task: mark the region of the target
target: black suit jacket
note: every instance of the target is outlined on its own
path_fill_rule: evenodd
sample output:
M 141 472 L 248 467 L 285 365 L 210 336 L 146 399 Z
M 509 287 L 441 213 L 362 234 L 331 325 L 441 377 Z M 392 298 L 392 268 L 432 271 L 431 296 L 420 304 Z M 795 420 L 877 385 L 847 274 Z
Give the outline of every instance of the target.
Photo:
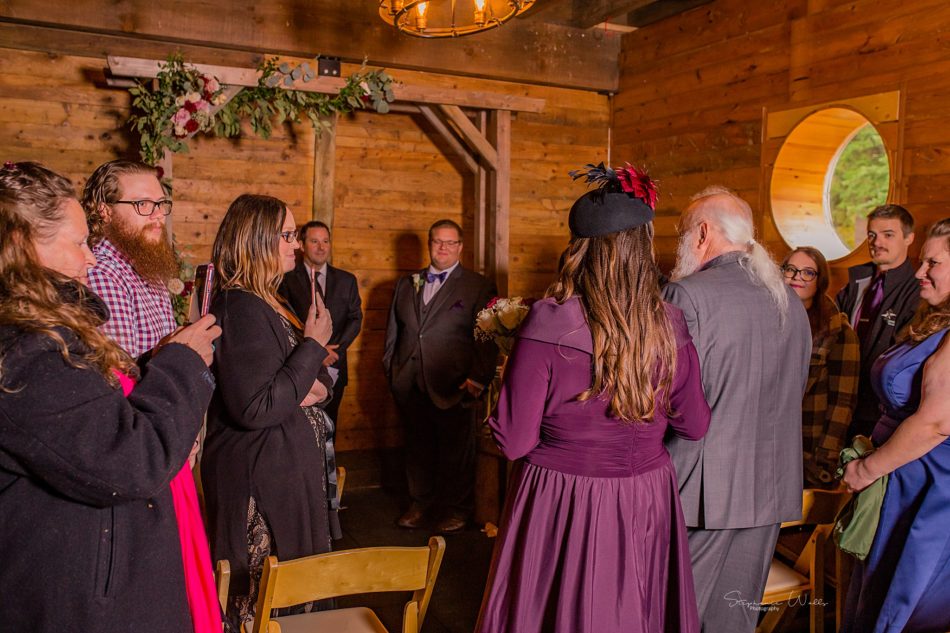
M 363 315 L 356 277 L 347 271 L 328 265 L 327 272 L 325 304 L 330 311 L 333 325 L 332 335 L 328 343 L 340 345 L 336 351 L 340 359 L 332 366 L 338 369 L 340 373 L 336 384 L 337 388 L 346 386 L 348 381 L 347 350 L 360 332 Z M 294 270 L 284 276 L 279 292 L 290 304 L 296 315 L 302 322 L 306 320 L 311 301 L 311 281 L 303 263 L 299 262 Z
M 413 276 L 424 279 L 425 270 L 401 278 L 397 281 L 389 314 L 383 363 L 393 393 L 398 401 L 405 402 L 415 385 L 424 387 L 433 403 L 440 408 L 447 409 L 459 403 L 465 393 L 459 388 L 468 378 L 486 386 L 494 375 L 498 347 L 492 342 L 480 342 L 473 339 L 476 314 L 496 295 L 495 285 L 485 277 L 458 265 L 424 310 L 422 306 L 422 287 L 414 283 Z
M 915 270 L 908 259 L 901 265 L 887 272 L 884 279 L 884 292 L 878 318 L 872 323 L 868 336 L 869 344 L 861 346 L 861 365 L 857 403 L 853 418 L 852 428 L 861 433 L 869 432 L 880 416 L 877 398 L 870 383 L 870 370 L 875 360 L 894 343 L 897 335 L 912 319 L 920 303 L 918 283 L 914 276 Z M 839 308 L 852 321 L 864 293 L 873 281 L 876 269 L 872 262 L 849 268 L 849 283 L 835 296 Z

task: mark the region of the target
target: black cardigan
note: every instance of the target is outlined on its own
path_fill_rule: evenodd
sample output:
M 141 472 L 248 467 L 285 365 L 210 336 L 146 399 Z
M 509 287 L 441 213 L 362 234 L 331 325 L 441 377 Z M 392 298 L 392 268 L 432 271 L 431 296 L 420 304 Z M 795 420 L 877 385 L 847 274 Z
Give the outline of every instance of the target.
M 155 355 L 128 400 L 97 371 L 70 366 L 49 337 L 4 325 L 0 330 L 3 385 L 13 392 L 0 392 L 0 628 L 11 631 L 84 633 L 130 631 L 181 633 L 192 628 L 185 591 L 180 542 L 169 483 L 185 463 L 213 389 L 213 378 L 197 353 L 180 344 L 168 344 Z M 69 330 L 57 329 L 74 352 L 81 343 Z
M 253 495 L 270 529 L 274 551 L 282 560 L 329 551 L 328 514 L 325 475 L 325 457 L 300 404 L 318 376 L 330 391 L 331 380 L 322 363 L 329 353 L 309 337 L 292 349 L 286 331 L 275 310 L 255 295 L 236 288 L 218 293 L 210 307 L 223 331 L 217 343 L 212 369 L 218 382 L 208 413 L 208 430 L 201 462 L 201 472 L 208 514 L 213 560 L 228 559 L 232 570 L 231 590 L 233 595 L 246 595 L 248 590 L 247 542 L 246 529 L 249 496 Z

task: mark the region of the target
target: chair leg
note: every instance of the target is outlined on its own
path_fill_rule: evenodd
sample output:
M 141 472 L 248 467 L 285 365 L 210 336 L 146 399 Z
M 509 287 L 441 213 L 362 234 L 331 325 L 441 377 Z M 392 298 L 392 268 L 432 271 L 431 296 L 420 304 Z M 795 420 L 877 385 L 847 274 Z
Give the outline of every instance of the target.
M 777 628 L 783 616 L 788 608 L 788 601 L 768 605 L 763 605 L 770 609 L 766 614 L 759 625 L 756 629 L 756 633 L 773 633 Z

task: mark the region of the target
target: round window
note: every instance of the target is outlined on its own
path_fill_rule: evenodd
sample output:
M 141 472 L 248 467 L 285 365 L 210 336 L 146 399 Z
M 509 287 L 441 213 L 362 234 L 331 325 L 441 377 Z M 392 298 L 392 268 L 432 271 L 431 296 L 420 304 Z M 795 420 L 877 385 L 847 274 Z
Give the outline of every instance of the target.
M 890 183 L 890 168 L 887 152 L 881 136 L 867 119 L 855 111 L 844 108 L 828 108 L 808 116 L 788 135 L 779 152 L 773 171 L 770 192 L 773 216 L 781 236 L 793 247 L 809 245 L 817 248 L 829 259 L 838 259 L 851 253 L 863 242 L 866 231 L 866 215 L 875 207 L 885 203 Z

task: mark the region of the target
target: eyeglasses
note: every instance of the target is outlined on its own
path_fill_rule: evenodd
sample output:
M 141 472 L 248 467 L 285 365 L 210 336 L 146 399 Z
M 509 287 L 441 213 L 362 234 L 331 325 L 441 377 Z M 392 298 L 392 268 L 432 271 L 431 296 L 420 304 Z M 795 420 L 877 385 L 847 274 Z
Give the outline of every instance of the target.
M 296 231 L 285 231 L 278 234 L 281 239 L 288 243 L 292 243 L 297 240 L 297 235 Z
M 784 276 L 789 279 L 795 279 L 797 275 L 803 281 L 807 283 L 817 279 L 818 273 L 815 269 L 807 268 L 800 269 L 786 263 L 782 268 Z
M 455 247 L 462 243 L 461 240 L 447 240 L 431 239 L 430 243 L 437 246 Z
M 165 217 L 171 213 L 173 204 L 171 200 L 161 200 L 157 201 L 145 199 L 139 200 L 120 200 L 112 204 L 128 204 L 132 206 L 137 214 L 141 216 L 148 217 L 152 215 L 157 207 Z

